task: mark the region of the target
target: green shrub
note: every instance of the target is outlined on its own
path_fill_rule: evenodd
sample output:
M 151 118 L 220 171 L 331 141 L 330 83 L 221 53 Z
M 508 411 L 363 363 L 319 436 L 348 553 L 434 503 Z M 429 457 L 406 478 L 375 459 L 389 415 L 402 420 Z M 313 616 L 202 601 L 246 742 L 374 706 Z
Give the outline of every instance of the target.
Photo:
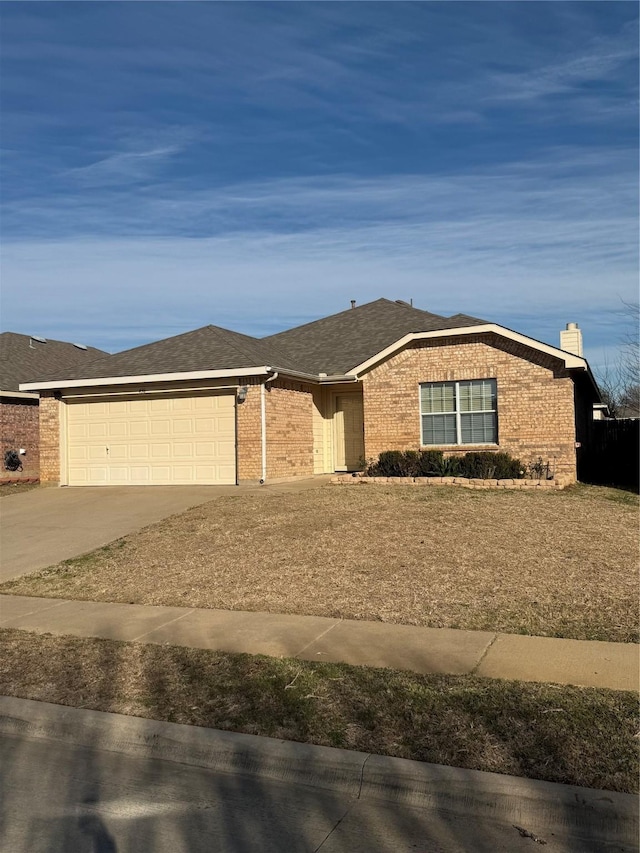
M 370 465 L 366 473 L 370 476 L 377 476 L 396 477 L 405 476 L 404 455 L 403 451 L 395 451 L 386 451 L 380 454 L 377 461 Z
M 509 479 L 520 478 L 525 475 L 525 468 L 519 460 L 512 457 L 507 452 L 470 452 L 461 457 L 445 457 L 443 451 L 434 449 L 421 451 L 410 450 L 406 451 L 392 450 L 381 453 L 376 461 L 366 466 L 365 473 L 369 476 L 392 477 L 427 477 L 434 476 L 463 477 L 471 479 Z
M 435 476 L 442 476 L 439 472 L 442 468 L 444 459 L 442 450 L 427 450 L 416 454 L 419 456 L 416 476 L 422 477 Z
M 523 466 L 520 460 L 514 458 L 505 452 L 497 452 L 485 451 L 483 452 L 471 452 L 466 454 L 460 459 L 461 467 L 460 475 L 468 478 L 487 479 L 511 479 L 523 477 Z

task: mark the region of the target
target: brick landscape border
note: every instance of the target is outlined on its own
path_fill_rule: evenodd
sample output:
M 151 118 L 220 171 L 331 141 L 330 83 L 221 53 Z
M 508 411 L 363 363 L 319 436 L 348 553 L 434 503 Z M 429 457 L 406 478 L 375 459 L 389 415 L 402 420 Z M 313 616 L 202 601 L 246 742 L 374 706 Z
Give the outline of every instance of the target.
M 345 474 L 332 477 L 330 483 L 337 485 L 386 485 L 409 486 L 454 486 L 477 489 L 510 489 L 523 490 L 540 489 L 544 490 L 553 489 L 560 490 L 566 488 L 572 482 L 568 476 L 558 476 L 554 479 L 549 480 L 529 479 L 473 479 L 458 477 L 370 477 L 357 474 Z

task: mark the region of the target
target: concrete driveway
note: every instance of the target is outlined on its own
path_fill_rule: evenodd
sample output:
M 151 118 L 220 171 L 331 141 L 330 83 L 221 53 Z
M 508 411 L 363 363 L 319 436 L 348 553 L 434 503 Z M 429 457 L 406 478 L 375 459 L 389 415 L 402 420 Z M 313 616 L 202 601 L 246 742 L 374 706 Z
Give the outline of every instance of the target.
M 238 494 L 238 486 L 157 486 L 153 487 L 113 487 L 41 488 L 3 498 L 0 502 L 0 582 L 39 570 L 63 560 L 83 554 L 152 523 L 225 494 Z
M 222 486 L 153 486 L 40 488 L 0 498 L 0 582 L 21 576 L 93 550 L 148 525 L 219 497 L 252 491 L 272 496 L 322 487 L 331 479 L 328 475 L 290 481 L 273 481 L 264 485 L 253 484 Z

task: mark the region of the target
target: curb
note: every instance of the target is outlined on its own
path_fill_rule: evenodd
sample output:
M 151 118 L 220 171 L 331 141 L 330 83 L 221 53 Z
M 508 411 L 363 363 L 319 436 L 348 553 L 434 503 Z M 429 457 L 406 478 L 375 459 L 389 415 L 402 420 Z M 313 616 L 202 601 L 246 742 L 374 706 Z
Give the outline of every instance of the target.
M 537 832 L 578 835 L 593 841 L 636 845 L 638 837 L 638 804 L 635 795 L 558 784 L 364 753 L 164 722 L 9 697 L 0 697 L 0 734 L 43 739 L 152 759 L 166 760 L 220 772 L 246 775 L 340 792 L 355 799 L 383 800 L 526 826 Z

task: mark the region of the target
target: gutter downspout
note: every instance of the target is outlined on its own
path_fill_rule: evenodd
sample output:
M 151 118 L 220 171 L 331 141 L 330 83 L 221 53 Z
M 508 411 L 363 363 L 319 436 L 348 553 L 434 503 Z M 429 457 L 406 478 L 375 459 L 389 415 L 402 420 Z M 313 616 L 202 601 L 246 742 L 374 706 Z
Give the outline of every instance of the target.
M 262 467 L 262 476 L 260 480 L 260 484 L 265 484 L 267 477 L 267 446 L 266 423 L 266 383 L 275 381 L 278 377 L 278 372 L 274 370 L 270 376 L 262 382 L 260 387 L 261 401 L 261 445 Z M 272 367 L 267 369 L 272 372 Z

